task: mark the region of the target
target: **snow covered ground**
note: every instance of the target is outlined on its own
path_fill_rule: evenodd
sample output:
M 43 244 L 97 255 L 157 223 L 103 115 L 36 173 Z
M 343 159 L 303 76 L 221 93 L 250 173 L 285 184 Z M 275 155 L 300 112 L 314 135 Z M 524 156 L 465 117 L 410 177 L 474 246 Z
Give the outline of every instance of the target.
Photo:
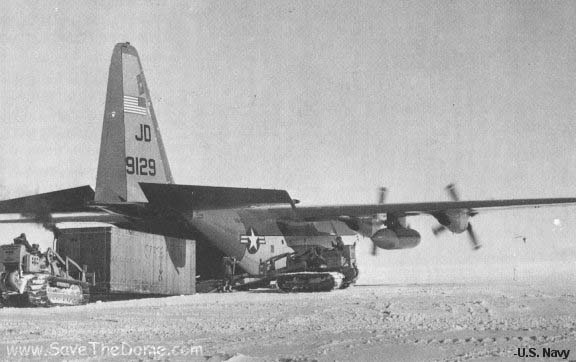
M 530 347 L 545 360 L 558 360 L 562 358 L 543 358 L 543 351 L 570 350 L 567 360 L 576 360 L 576 294 L 573 274 L 555 279 L 512 280 L 495 282 L 439 283 L 361 285 L 328 293 L 287 294 L 268 290 L 222 294 L 202 294 L 155 299 L 94 303 L 86 306 L 43 309 L 21 309 L 5 308 L 0 310 L 0 360 L 54 359 L 83 360 L 136 360 L 140 359 L 234 361 L 252 360 L 281 361 L 312 361 L 387 360 L 391 361 L 454 360 L 493 360 L 516 361 L 523 359 L 513 354 L 530 352 Z

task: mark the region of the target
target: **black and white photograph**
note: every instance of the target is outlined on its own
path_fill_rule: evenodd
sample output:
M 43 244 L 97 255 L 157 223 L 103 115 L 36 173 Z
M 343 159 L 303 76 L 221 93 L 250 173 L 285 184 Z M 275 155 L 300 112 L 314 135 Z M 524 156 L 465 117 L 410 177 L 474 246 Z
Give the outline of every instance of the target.
M 0 2 L 0 361 L 265 361 L 288 362 L 339 361 L 576 361 L 576 2 L 536 0 L 453 1 L 325 0 L 17 0 Z

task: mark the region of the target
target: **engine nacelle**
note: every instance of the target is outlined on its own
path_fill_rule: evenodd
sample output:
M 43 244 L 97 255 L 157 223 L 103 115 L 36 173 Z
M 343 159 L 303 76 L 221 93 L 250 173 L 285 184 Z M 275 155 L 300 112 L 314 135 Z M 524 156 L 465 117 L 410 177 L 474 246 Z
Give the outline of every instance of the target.
M 469 222 L 470 216 L 470 212 L 466 209 L 453 209 L 433 214 L 440 224 L 444 226 L 452 232 L 455 233 L 461 233 L 467 230 Z
M 371 238 L 372 242 L 378 247 L 382 249 L 391 250 L 406 249 L 416 247 L 420 243 L 421 237 L 417 231 L 409 228 L 404 228 L 398 227 L 393 230 L 388 228 L 378 230 Z

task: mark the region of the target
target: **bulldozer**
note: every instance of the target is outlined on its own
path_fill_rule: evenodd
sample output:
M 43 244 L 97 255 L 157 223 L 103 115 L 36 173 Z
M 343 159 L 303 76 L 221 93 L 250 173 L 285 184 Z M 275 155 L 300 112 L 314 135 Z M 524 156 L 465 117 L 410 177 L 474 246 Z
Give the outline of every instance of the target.
M 95 273 L 86 273 L 86 267 L 81 267 L 73 260 L 67 257 L 63 258 L 51 248 L 47 249 L 45 253 L 41 252 L 37 244 L 30 245 L 23 234 L 14 239 L 14 244 L 0 245 L 0 264 L 5 269 L 0 275 L 0 306 L 25 307 L 47 307 L 65 305 L 80 305 L 88 303 L 90 298 L 90 286 L 95 284 Z

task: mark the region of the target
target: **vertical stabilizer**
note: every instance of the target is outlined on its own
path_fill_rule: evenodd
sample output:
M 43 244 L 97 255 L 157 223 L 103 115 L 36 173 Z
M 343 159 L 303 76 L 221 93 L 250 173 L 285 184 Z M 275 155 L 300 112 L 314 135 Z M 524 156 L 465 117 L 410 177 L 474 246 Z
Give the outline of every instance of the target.
M 120 43 L 115 46 L 110 64 L 106 101 L 97 176 L 95 202 L 143 202 L 147 201 L 137 182 L 173 183 L 172 177 L 147 85 L 138 54 L 135 48 L 128 43 Z

